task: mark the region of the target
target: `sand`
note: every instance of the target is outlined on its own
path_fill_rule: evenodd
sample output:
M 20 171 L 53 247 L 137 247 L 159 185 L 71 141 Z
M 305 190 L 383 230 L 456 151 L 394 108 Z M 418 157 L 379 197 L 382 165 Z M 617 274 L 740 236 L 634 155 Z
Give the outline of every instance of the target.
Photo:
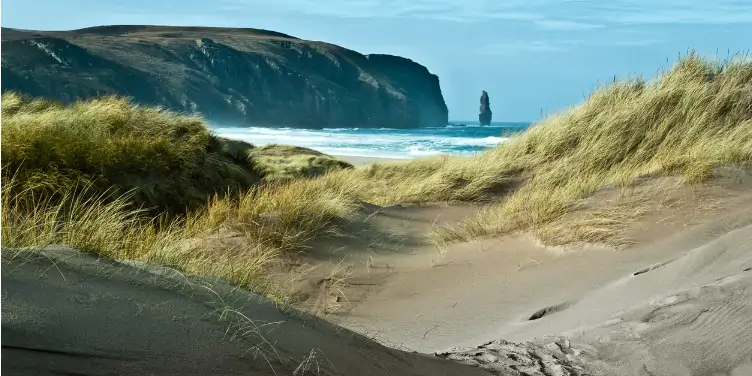
M 398 205 L 383 208 L 364 204 L 360 219 L 345 227 L 343 236 L 315 241 L 299 265 L 278 275 L 309 296 L 308 308 L 324 316 L 328 322 L 292 311 L 284 313 L 266 301 L 218 282 L 184 277 L 163 267 L 144 272 L 143 265 L 125 265 L 64 249 L 50 250 L 43 256 L 25 256 L 3 261 L 2 299 L 3 370 L 9 374 L 241 375 L 291 375 L 520 375 L 553 376 L 583 375 L 646 376 L 709 375 L 741 376 L 752 372 L 752 172 L 730 169 L 703 187 L 683 187 L 670 194 L 670 204 L 629 224 L 626 233 L 635 243 L 620 251 L 596 244 L 551 248 L 522 233 L 437 248 L 427 240 L 425 231 L 442 223 L 452 224 L 481 210 L 481 205 Z M 596 207 L 619 193 L 616 188 L 604 188 L 587 204 Z
M 187 278 L 168 268 L 154 267 L 150 270 L 101 259 L 69 249 L 56 248 L 39 255 L 22 253 L 9 260 L 10 250 L 3 249 L 2 288 L 2 375 L 202 375 L 485 375 L 480 369 L 433 357 L 389 349 L 363 337 L 324 321 L 295 312 L 283 312 L 272 304 L 244 291 L 239 291 L 221 282 Z
M 455 245 L 440 253 L 420 236 L 431 223 L 453 222 L 475 210 L 464 206 L 414 206 L 386 208 L 374 216 L 366 233 L 399 240 L 367 247 L 355 241 L 337 243 L 338 254 L 350 254 L 352 284 L 344 289 L 351 304 L 330 317 L 332 321 L 393 347 L 438 355 L 483 366 L 505 375 L 512 369 L 527 369 L 531 375 L 567 375 L 586 371 L 594 375 L 747 375 L 752 364 L 752 296 L 749 290 L 752 274 L 752 176 L 747 172 L 717 180 L 703 189 L 685 188 L 676 195 L 685 202 L 640 219 L 628 229 L 637 244 L 619 251 L 597 246 L 577 246 L 561 249 L 544 247 L 524 233 Z M 570 371 L 545 370 L 540 356 L 565 368 L 570 366 Z M 615 193 L 613 189 L 594 196 L 598 199 Z

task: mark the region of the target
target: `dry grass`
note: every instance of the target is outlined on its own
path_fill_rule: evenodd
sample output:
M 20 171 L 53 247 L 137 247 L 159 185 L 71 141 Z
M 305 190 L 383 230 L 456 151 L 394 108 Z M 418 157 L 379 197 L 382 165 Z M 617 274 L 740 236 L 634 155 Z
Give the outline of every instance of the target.
M 469 158 L 430 158 L 411 162 L 327 172 L 324 176 L 289 181 L 290 171 L 282 168 L 270 174 L 283 177 L 276 184 L 254 185 L 253 146 L 232 144 L 212 136 L 198 119 L 131 105 L 121 99 L 109 98 L 65 106 L 43 101 L 26 101 L 12 94 L 3 95 L 2 159 L 6 178 L 3 185 L 2 234 L 4 247 L 27 247 L 59 243 L 117 258 L 145 260 L 175 267 L 190 273 L 214 275 L 252 289 L 269 289 L 264 277 L 273 261 L 305 248 L 311 239 L 336 233 L 339 222 L 351 219 L 362 201 L 376 203 L 498 200 L 502 188 L 510 192 L 505 198 L 452 228 L 439 228 L 431 235 L 439 242 L 452 242 L 522 230 L 531 232 L 550 245 L 574 242 L 596 242 L 619 246 L 629 242 L 619 234 L 624 224 L 644 213 L 648 196 L 627 196 L 598 209 L 572 216 L 583 209 L 583 200 L 605 185 L 630 186 L 639 176 L 673 174 L 694 185 L 707 179 L 715 165 L 748 164 L 752 159 L 752 62 L 740 58 L 718 65 L 689 55 L 656 81 L 626 80 L 598 90 L 578 106 L 548 118 L 496 148 Z M 173 221 L 153 219 L 130 203 L 189 210 L 189 214 Z M 276 147 L 273 157 L 299 165 L 288 149 Z M 128 178 L 120 181 L 114 173 L 123 171 Z M 316 165 L 308 156 L 301 165 Z M 222 241 L 230 232 L 236 240 Z M 15 176 L 10 184 L 7 173 Z M 46 193 L 51 186 L 54 196 Z
M 253 159 L 257 170 L 264 175 L 265 180 L 276 182 L 288 181 L 301 178 L 309 178 L 323 175 L 328 172 L 355 168 L 351 164 L 337 159 L 325 154 L 307 148 L 284 145 L 278 145 L 274 144 L 257 148 L 249 153 Z
M 676 203 L 672 197 L 673 193 L 680 189 L 680 185 L 674 184 L 659 184 L 642 188 L 638 190 L 628 189 L 622 189 L 618 198 L 587 204 L 585 200 L 580 200 L 576 205 L 577 210 L 561 216 L 554 220 L 537 227 L 532 230 L 533 235 L 545 245 L 553 247 L 582 243 L 606 245 L 617 249 L 626 247 L 633 244 L 633 240 L 626 236 L 625 232 L 631 223 L 645 215 L 663 210 Z
M 244 191 L 262 181 L 277 181 L 294 178 L 319 176 L 328 171 L 348 167 L 345 163 L 309 149 L 299 148 L 280 151 L 281 146 L 257 148 L 245 142 L 225 139 L 212 134 L 199 116 L 183 115 L 157 108 L 136 106 L 124 98 L 110 97 L 78 102 L 68 105 L 42 99 L 30 99 L 11 92 L 2 95 L 2 156 L 4 173 L 15 175 L 20 186 L 34 187 L 40 193 L 53 194 L 83 183 L 94 186 L 93 192 L 109 191 L 111 199 L 131 191 L 131 199 L 135 204 L 154 209 L 154 213 L 166 212 L 181 213 L 204 206 L 208 197 Z
M 129 195 L 104 201 L 88 187 L 66 191 L 55 199 L 35 196 L 32 189 L 25 190 L 13 189 L 14 181 L 4 181 L 2 189 L 2 244 L 4 248 L 17 248 L 40 249 L 50 245 L 64 245 L 84 251 L 96 253 L 109 258 L 125 260 L 137 260 L 172 267 L 191 274 L 219 277 L 245 288 L 276 296 L 280 300 L 284 300 L 284 293 L 276 289 L 267 278 L 268 267 L 279 257 L 280 250 L 263 244 L 250 236 L 241 242 L 226 244 L 211 241 L 212 232 L 196 226 L 185 220 L 165 221 L 150 218 L 146 212 L 132 209 Z M 187 242 L 189 238 L 203 241 Z
M 246 161 L 237 161 L 221 151 L 221 141 L 212 135 L 200 117 L 181 115 L 158 108 L 135 106 L 124 98 L 108 97 L 65 105 L 47 100 L 26 98 L 13 93 L 5 93 L 2 97 L 2 157 L 4 174 L 15 176 L 19 187 L 32 187 L 40 194 L 55 195 L 81 183 L 93 186 L 91 192 L 109 191 L 113 199 L 127 192 L 133 193 L 131 199 L 136 205 L 151 208 L 156 212 L 168 211 L 182 213 L 205 203 L 207 195 L 245 189 L 259 181 L 260 177 Z
M 304 181 L 265 188 L 255 188 L 238 196 L 213 199 L 207 207 L 184 218 L 169 221 L 158 218 L 150 219 L 147 212 L 132 209 L 129 195 L 107 200 L 100 199 L 103 194 L 90 193 L 91 187 L 76 188 L 52 198 L 34 196 L 34 189 L 14 189 L 14 181 L 5 181 L 3 185 L 2 228 L 2 247 L 41 249 L 48 245 L 59 244 L 117 259 L 138 260 L 172 267 L 190 274 L 219 277 L 238 285 L 267 295 L 282 303 L 292 303 L 293 293 L 271 283 L 269 272 L 291 252 L 304 250 L 307 243 L 315 237 L 334 233 L 339 222 L 347 220 L 357 208 L 352 193 L 324 185 Z
M 110 97 L 68 105 L 42 100 L 33 100 L 7 92 L 2 99 L 2 161 L 3 165 L 2 204 L 2 247 L 40 249 L 53 244 L 59 244 L 117 259 L 139 260 L 174 267 L 187 273 L 215 276 L 284 301 L 287 293 L 271 285 L 268 277 L 271 267 L 288 253 L 303 250 L 311 238 L 332 233 L 339 222 L 347 219 L 357 207 L 354 192 L 358 184 L 336 185 L 325 178 L 317 181 L 301 180 L 295 183 L 266 184 L 254 160 L 256 150 L 251 144 L 213 137 L 200 118 L 132 105 L 126 99 Z
M 474 157 L 434 157 L 416 160 L 405 163 L 375 164 L 367 168 L 338 172 L 339 175 L 355 176 L 365 183 L 360 197 L 365 201 L 381 205 L 397 203 L 409 203 L 455 201 L 475 201 L 489 198 L 495 191 L 511 185 L 515 180 L 511 173 L 510 167 L 503 164 L 488 163 L 494 159 L 493 149 Z
M 367 195 L 372 201 L 382 203 L 394 200 L 417 201 L 443 201 L 479 199 L 512 182 L 522 182 L 519 188 L 501 202 L 489 207 L 477 216 L 466 220 L 455 227 L 438 229 L 432 236 L 442 242 L 459 241 L 529 229 L 551 239 L 551 223 L 580 208 L 580 202 L 604 185 L 614 184 L 627 187 L 642 175 L 679 174 L 687 183 L 698 184 L 709 178 L 713 166 L 747 164 L 752 160 L 752 62 L 744 56 L 721 63 L 710 62 L 691 54 L 651 83 L 636 79 L 616 82 L 595 92 L 582 104 L 546 119 L 494 149 L 472 158 L 433 159 L 388 166 L 379 166 L 356 172 L 371 180 Z M 607 215 L 604 211 L 589 213 L 589 222 L 584 220 L 579 231 L 570 234 L 571 240 L 618 243 L 618 239 L 609 239 L 609 233 L 617 234 L 618 224 L 632 217 L 616 210 Z
M 359 203 L 356 199 L 357 183 L 339 184 L 342 180 L 331 180 L 328 175 L 316 180 L 304 179 L 272 185 L 255 187 L 232 198 L 215 198 L 207 208 L 197 213 L 192 219 L 193 227 L 216 229 L 225 226 L 244 233 L 285 252 L 299 250 L 315 237 L 335 234 L 337 230 L 336 224 L 349 219 L 359 207 Z

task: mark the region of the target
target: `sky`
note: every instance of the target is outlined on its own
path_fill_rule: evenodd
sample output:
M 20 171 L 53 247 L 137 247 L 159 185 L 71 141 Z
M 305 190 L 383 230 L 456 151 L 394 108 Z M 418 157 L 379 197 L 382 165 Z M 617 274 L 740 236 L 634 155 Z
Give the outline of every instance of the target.
M 142 24 L 198 26 L 250 27 L 278 31 L 304 39 L 330 42 L 363 53 L 383 53 L 404 56 L 417 61 L 439 76 L 442 90 L 452 120 L 477 120 L 481 90 L 488 90 L 495 121 L 535 121 L 546 115 L 578 103 L 598 86 L 613 79 L 640 76 L 650 78 L 669 67 L 691 48 L 712 58 L 725 58 L 736 52 L 749 50 L 752 46 L 752 0 L 375 0 L 120 0 L 2 0 L 2 26 L 27 29 L 63 30 L 110 24 Z

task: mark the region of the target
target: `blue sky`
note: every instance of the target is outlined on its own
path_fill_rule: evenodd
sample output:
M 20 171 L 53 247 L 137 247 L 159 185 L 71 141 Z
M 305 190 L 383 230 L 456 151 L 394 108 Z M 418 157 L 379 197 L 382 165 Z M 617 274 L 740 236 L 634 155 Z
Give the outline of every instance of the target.
M 552 112 L 577 103 L 600 83 L 613 78 L 639 74 L 650 77 L 671 64 L 678 56 L 693 48 L 706 55 L 725 57 L 731 53 L 752 48 L 752 0 L 600 0 L 270 0 L 129 0 L 2 0 L 2 25 L 6 27 L 57 30 L 108 24 L 142 24 L 253 27 L 278 31 L 306 39 L 326 41 L 365 53 L 387 53 L 409 57 L 423 64 L 440 77 L 442 89 L 450 111 L 450 119 L 476 119 L 481 89 L 489 92 L 495 121 L 535 121 L 542 113 Z

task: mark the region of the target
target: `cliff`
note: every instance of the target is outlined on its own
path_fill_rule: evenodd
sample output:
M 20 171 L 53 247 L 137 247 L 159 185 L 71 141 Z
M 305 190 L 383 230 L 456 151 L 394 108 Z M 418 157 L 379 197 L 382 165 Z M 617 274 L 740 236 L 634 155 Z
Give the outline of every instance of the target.
M 321 128 L 326 127 L 375 127 L 410 128 L 448 124 L 448 112 L 439 85 L 439 79 L 423 66 L 408 59 L 386 55 L 366 55 L 331 44 L 303 40 L 280 33 L 254 29 L 146 26 L 104 26 L 70 31 L 33 31 L 2 28 L 2 89 L 69 102 L 109 94 L 128 96 L 142 104 L 161 105 L 172 110 L 202 113 L 209 121 L 225 125 Z

